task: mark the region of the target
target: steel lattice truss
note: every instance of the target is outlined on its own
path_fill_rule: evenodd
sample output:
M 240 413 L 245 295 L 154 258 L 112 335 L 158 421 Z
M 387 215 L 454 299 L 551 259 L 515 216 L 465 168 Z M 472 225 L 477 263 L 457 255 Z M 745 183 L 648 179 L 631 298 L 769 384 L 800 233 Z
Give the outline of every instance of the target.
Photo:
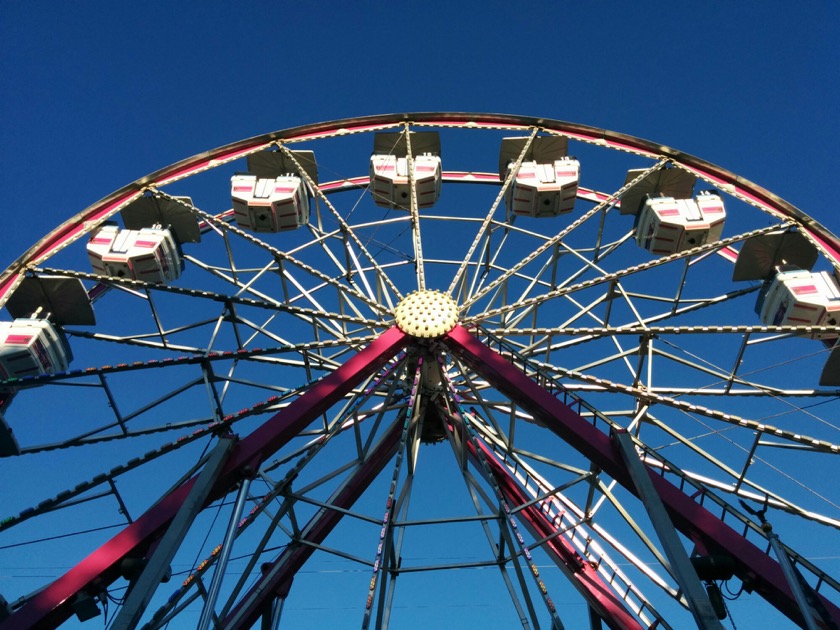
M 237 629 L 312 616 L 313 624 L 387 627 L 424 608 L 456 606 L 512 627 L 576 627 L 589 618 L 615 628 L 680 627 L 703 618 L 659 528 L 678 531 L 678 555 L 731 558 L 730 588 L 745 591 L 729 608 L 763 599 L 761 614 L 807 624 L 765 529 L 741 506 L 764 507 L 793 564 L 816 594 L 824 615 L 840 624 L 840 583 L 813 558 L 840 556 L 840 497 L 832 477 L 840 441 L 837 388 L 817 385 L 838 328 L 763 324 L 753 310 L 761 281 L 732 281 L 733 265 L 747 240 L 780 232 L 800 234 L 819 255 L 816 270 L 837 270 L 840 245 L 832 234 L 795 207 L 718 166 L 657 144 L 607 131 L 545 119 L 475 114 L 409 114 L 352 119 L 297 128 L 251 138 L 172 165 L 117 191 L 50 232 L 0 277 L 0 306 L 28 279 L 69 278 L 81 281 L 96 310 L 96 326 L 64 325 L 75 360 L 68 371 L 0 382 L 3 416 L 19 442 L 19 453 L 0 460 L 3 478 L 16 480 L 0 522 L 0 557 L 11 566 L 60 567 L 52 576 L 5 595 L 10 615 L 0 629 L 59 626 L 93 603 L 109 610 L 112 627 L 164 627 L 173 620 Z M 176 205 L 199 223 L 201 243 L 184 243 L 185 272 L 176 282 L 161 284 L 95 274 L 87 264 L 84 237 L 142 197 Z M 667 169 L 685 171 L 726 198 L 728 221 L 720 239 L 672 254 L 654 255 L 636 246 L 633 217 L 620 214 L 621 203 L 645 177 Z M 239 227 L 230 208 L 230 179 L 247 157 L 271 150 L 295 158 L 298 150 L 313 150 L 319 177 L 300 169 L 313 194 L 309 222 L 294 231 L 263 235 Z M 496 173 L 500 141 L 514 134 L 528 147 L 538 137 L 562 137 L 582 164 L 574 212 L 551 218 L 511 217 L 503 200 L 526 148 L 508 175 Z M 406 209 L 375 207 L 366 174 L 374 132 L 402 134 L 431 130 L 440 132 L 444 190 L 435 206 L 421 209 L 414 181 Z M 395 326 L 395 309 L 417 290 L 436 290 L 456 304 L 458 324 L 428 339 Z M 130 620 L 132 601 L 143 596 L 142 610 Z M 646 482 L 633 475 L 636 463 L 644 467 Z M 170 565 L 175 579 L 157 585 Z

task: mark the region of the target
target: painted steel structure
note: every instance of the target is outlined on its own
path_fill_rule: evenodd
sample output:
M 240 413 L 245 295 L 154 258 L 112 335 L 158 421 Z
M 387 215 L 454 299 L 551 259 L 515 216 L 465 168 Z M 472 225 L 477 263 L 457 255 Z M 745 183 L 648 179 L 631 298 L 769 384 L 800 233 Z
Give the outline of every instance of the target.
M 0 306 L 8 300 L 24 277 L 54 276 L 82 279 L 97 310 L 97 329 L 65 327 L 78 362 L 72 369 L 0 382 L 5 424 L 20 444 L 0 467 L 63 453 L 112 451 L 118 462 L 51 498 L 33 497 L 32 505 L 0 521 L 0 535 L 16 537 L 54 512 L 115 502 L 127 521 L 117 535 L 99 541 L 62 576 L 32 593 L 14 595 L 0 629 L 61 625 L 91 600 L 123 606 L 126 587 L 141 605 L 122 615 L 133 628 L 146 601 L 153 602 L 141 622 L 156 629 L 201 603 L 203 624 L 235 629 L 278 622 L 301 587 L 303 566 L 326 554 L 370 571 L 358 598 L 361 627 L 388 627 L 404 581 L 427 571 L 491 569 L 511 600 L 512 621 L 528 628 L 569 623 L 554 597 L 571 591 L 584 602 L 593 624 L 614 628 L 681 627 L 693 616 L 703 627 L 715 627 L 694 577 L 667 561 L 690 555 L 727 558 L 744 588 L 799 625 L 840 625 L 840 582 L 795 550 L 800 526 L 838 534 L 840 519 L 830 485 L 800 498 L 787 486 L 817 483 L 802 462 L 833 462 L 840 449 L 840 428 L 808 407 L 817 402 L 832 406 L 840 391 L 815 386 L 828 349 L 816 339 L 837 336 L 837 326 L 763 325 L 751 310 L 762 283 L 741 284 L 726 277 L 746 240 L 781 230 L 796 231 L 816 253 L 826 274 L 840 268 L 840 241 L 809 216 L 764 189 L 702 159 L 632 136 L 554 120 L 493 114 L 417 113 L 364 117 L 311 125 L 258 136 L 184 160 L 122 188 L 50 232 L 0 276 Z M 233 222 L 233 210 L 207 211 L 168 190 L 219 174 L 228 183 L 237 161 L 270 150 L 293 162 L 296 148 L 314 148 L 320 174 L 337 171 L 340 178 L 318 184 L 304 168 L 297 169 L 312 198 L 309 215 L 296 231 L 256 235 Z M 142 196 L 159 199 L 191 213 L 204 231 L 184 252 L 185 273 L 169 285 L 88 272 L 83 237 Z M 727 226 L 708 243 L 653 257 L 637 246 L 632 220 L 617 213 L 623 195 L 664 168 L 684 170 L 726 196 Z M 504 201 L 535 138 L 555 136 L 575 145 L 582 176 L 573 213 L 541 218 L 506 216 Z M 440 198 L 432 209 L 417 199 L 410 131 L 431 129 L 441 132 L 443 163 L 450 166 L 445 133 L 523 134 L 521 151 L 502 176 L 479 164 L 443 172 Z M 360 141 L 382 131 L 404 134 L 410 195 L 405 208 L 377 209 L 364 172 L 371 149 Z M 419 519 L 410 507 L 425 461 L 437 461 L 451 450 L 472 514 Z M 20 422 L 33 391 L 44 397 L 76 388 L 103 398 L 73 430 L 45 440 Z M 413 531 L 425 527 L 449 530 L 470 523 L 486 557 L 415 565 L 405 561 Z M 822 619 L 807 619 L 762 527 L 736 507 L 744 499 L 766 506 L 791 523 L 778 546 L 810 584 Z M 127 577 L 127 562 L 148 562 L 157 569 L 196 541 L 184 530 L 218 536 L 221 544 L 194 567 L 169 598 L 159 596 L 158 578 Z M 151 497 L 123 490 L 167 458 L 177 477 Z M 195 449 L 233 432 L 240 436 L 215 473 Z M 239 488 L 234 513 L 221 534 L 201 519 Z M 625 158 L 627 171 L 593 175 L 603 150 Z M 804 358 L 795 377 L 768 370 L 771 356 Z M 376 528 L 367 547 L 340 532 L 355 526 Z M 190 431 L 149 451 L 147 442 L 159 433 Z M 200 478 L 207 496 L 185 509 Z M 244 560 L 241 579 L 218 569 Z M 126 315 L 126 303 L 142 305 L 149 315 Z M 482 199 L 473 206 L 458 197 L 464 190 Z M 656 532 L 644 527 L 641 508 L 651 514 Z M 357 171 L 340 166 L 349 154 Z

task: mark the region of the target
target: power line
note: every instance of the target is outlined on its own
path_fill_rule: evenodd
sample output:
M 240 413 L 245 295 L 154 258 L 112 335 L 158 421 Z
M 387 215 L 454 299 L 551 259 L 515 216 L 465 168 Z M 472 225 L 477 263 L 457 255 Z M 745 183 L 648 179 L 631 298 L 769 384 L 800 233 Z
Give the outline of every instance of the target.
M 29 541 L 21 542 L 3 546 L 0 546 L 0 550 L 8 549 L 48 541 L 65 538 L 78 535 L 95 532 L 118 527 L 125 527 L 125 524 L 121 523 L 119 524 L 105 526 L 59 535 L 37 539 Z

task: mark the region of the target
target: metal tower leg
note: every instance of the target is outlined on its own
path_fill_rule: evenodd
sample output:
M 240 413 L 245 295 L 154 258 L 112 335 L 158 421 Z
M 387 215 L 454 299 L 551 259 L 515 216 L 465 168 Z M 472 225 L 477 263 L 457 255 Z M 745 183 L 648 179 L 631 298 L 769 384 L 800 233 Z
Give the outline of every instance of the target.
M 616 443 L 640 498 L 646 510 L 668 560 L 670 571 L 678 583 L 699 628 L 707 629 L 723 629 L 710 602 L 669 517 L 662 501 L 652 483 L 647 469 L 639 458 L 630 434 L 626 431 L 613 431 L 613 438 Z
M 223 544 L 216 562 L 216 566 L 198 625 L 196 630 L 207 630 L 210 626 L 219 593 L 236 534 L 238 524 L 242 514 L 251 482 L 251 478 L 245 478 L 241 483 Z
M 290 580 L 278 591 L 275 598 L 271 601 L 270 605 L 263 614 L 261 620 L 261 630 L 278 630 L 280 626 L 280 622 L 285 601 L 288 595 L 292 583 Z
M 528 497 L 507 469 L 494 457 L 488 447 L 479 441 L 469 443 L 471 461 L 476 462 L 475 448 L 484 450 L 484 458 L 488 465 L 505 498 L 513 505 L 527 506 L 517 512 L 523 524 L 535 538 L 545 538 L 544 550 L 595 610 L 606 620 L 610 626 L 630 630 L 641 630 L 642 626 L 598 574 L 596 570 L 583 560 L 570 544 L 561 536 L 556 536 L 556 526 L 539 506 L 530 502 Z
M 113 630 L 131 630 L 135 628 L 165 573 L 198 512 L 202 509 L 209 494 L 226 461 L 231 448 L 236 440 L 235 436 L 225 436 L 220 439 L 185 500 L 179 509 L 150 560 L 134 585 L 112 626 Z
M 272 607 L 272 611 L 270 621 L 270 630 L 277 630 L 279 626 L 283 608 L 285 601 L 285 597 L 275 600 Z
M 803 615 L 804 625 L 807 630 L 818 630 L 814 617 L 815 608 L 819 616 L 820 605 L 818 601 L 809 602 L 809 597 L 803 586 L 804 581 L 798 571 L 791 562 L 786 550 L 780 540 L 778 535 L 774 532 L 771 524 L 765 518 L 767 504 L 760 510 L 753 510 L 742 499 L 740 502 L 746 511 L 759 518 L 763 530 L 766 534 L 769 542 L 774 551 L 785 578 Z M 836 626 L 827 626 L 832 628 Z
M 768 538 L 787 581 L 802 612 L 804 620 L 805 626 L 808 630 L 819 630 L 810 611 L 810 606 L 802 589 L 786 551 L 780 542 L 778 537 L 772 530 L 768 532 Z

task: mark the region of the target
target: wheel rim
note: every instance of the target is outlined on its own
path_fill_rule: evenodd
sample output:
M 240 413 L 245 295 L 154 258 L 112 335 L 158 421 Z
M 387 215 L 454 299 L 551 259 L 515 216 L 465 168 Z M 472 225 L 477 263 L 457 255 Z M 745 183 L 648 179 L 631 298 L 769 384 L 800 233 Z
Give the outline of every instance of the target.
M 219 502 L 244 477 L 256 475 L 234 553 L 287 567 L 275 586 L 284 594 L 299 560 L 289 560 L 310 522 L 327 529 L 317 509 L 344 485 L 366 492 L 318 557 L 341 559 L 342 580 L 361 575 L 352 605 L 330 600 L 323 608 L 357 607 L 360 623 L 386 623 L 429 569 L 445 575 L 486 572 L 497 561 L 487 539 L 506 542 L 505 571 L 493 570 L 497 592 L 477 581 L 485 602 L 505 596 L 512 622 L 558 616 L 553 604 L 576 590 L 597 613 L 615 622 L 624 611 L 643 626 L 658 621 L 678 627 L 686 612 L 672 600 L 678 588 L 651 551 L 632 530 L 647 528 L 644 512 L 600 456 L 569 445 L 561 430 L 507 390 L 514 373 L 489 378 L 477 361 L 476 338 L 564 402 L 603 436 L 623 427 L 636 435 L 648 466 L 707 506 L 717 520 L 759 547 L 767 544 L 758 526 L 745 522 L 738 499 L 771 506 L 768 516 L 793 549 L 813 535 L 837 540 L 838 498 L 824 472 L 840 442 L 832 418 L 838 390 L 816 386 L 829 350 L 790 327 L 763 328 L 752 310 L 759 283 L 730 281 L 736 251 L 750 237 L 795 226 L 819 252 L 818 270 L 836 268 L 837 240 L 808 216 L 754 184 L 696 158 L 637 138 L 559 121 L 479 114 L 405 114 L 338 121 L 267 134 L 185 160 L 125 187 L 57 228 L 0 276 L 0 301 L 9 300 L 24 275 L 80 277 L 96 301 L 96 329 L 66 325 L 76 359 L 69 373 L 5 382 L 19 390 L 4 414 L 24 453 L 2 461 L 16 478 L 31 478 L 34 467 L 59 466 L 75 472 L 44 479 L 35 501 L 30 490 L 15 492 L 4 528 L 11 549 L 31 554 L 33 530 L 47 537 L 118 524 L 118 509 L 133 518 L 190 472 L 217 434 L 228 428 L 245 437 L 270 418 L 277 425 L 315 383 L 341 376 L 339 368 L 379 338 L 394 339 L 352 375 L 355 381 L 330 410 L 307 406 L 309 423 L 274 450 L 254 447 L 258 460 L 239 464 L 195 525 L 172 567 L 186 566 L 187 586 L 161 586 L 151 607 L 164 622 L 195 594 L 201 577 L 212 575 L 216 557 L 201 543 L 224 537 L 209 521 L 229 519 Z M 82 237 L 137 198 L 148 194 L 183 205 L 203 223 L 202 243 L 184 246 L 188 269 L 168 287 L 92 275 L 87 268 Z M 628 168 L 660 169 L 666 162 L 723 191 L 729 214 L 722 239 L 687 252 L 653 258 L 634 244 L 632 217 L 621 217 L 614 203 Z M 279 144 L 291 149 L 314 149 L 321 178 L 309 227 L 267 236 L 246 232 L 232 222 L 224 184 L 246 156 Z M 552 219 L 507 220 L 493 152 L 506 134 L 567 136 L 583 167 L 575 212 Z M 443 141 L 444 191 L 431 209 L 386 211 L 374 206 L 363 174 L 373 132 L 439 130 Z M 417 289 L 439 289 L 457 303 L 461 327 L 431 335 L 431 341 L 392 329 L 395 309 Z M 453 532 L 471 522 L 484 552 L 459 538 L 456 562 L 411 556 L 413 532 L 443 518 Z M 413 477 L 427 460 L 430 467 L 464 463 L 447 469 L 461 486 L 461 502 L 436 511 Z M 551 548 L 551 540 L 563 541 L 614 594 L 600 604 L 553 565 L 567 552 Z M 837 582 L 807 560 L 814 547 L 792 556 L 821 594 L 836 602 Z M 304 614 L 318 587 L 298 572 L 284 615 Z M 248 607 L 248 586 L 230 598 L 237 577 L 228 577 L 217 611 L 222 619 Z M 378 547 L 380 535 L 408 560 L 397 568 Z M 106 530 L 76 537 L 89 553 L 112 533 Z M 126 585 L 111 570 L 101 572 L 114 599 Z M 58 602 L 47 618 L 59 620 L 74 614 L 71 604 Z M 554 528 L 550 534 L 527 505 L 542 505 Z M 38 546 L 44 555 L 58 553 L 58 538 Z M 450 442 L 454 449 L 419 447 L 423 440 Z M 774 603 L 785 614 L 798 618 L 790 602 Z M 86 553 L 72 551 L 65 562 L 80 562 Z M 465 513 L 477 501 L 483 516 Z M 559 435 L 546 445 L 546 426 Z M 425 434 L 410 419 L 424 418 Z M 32 614 L 28 603 L 16 615 Z

